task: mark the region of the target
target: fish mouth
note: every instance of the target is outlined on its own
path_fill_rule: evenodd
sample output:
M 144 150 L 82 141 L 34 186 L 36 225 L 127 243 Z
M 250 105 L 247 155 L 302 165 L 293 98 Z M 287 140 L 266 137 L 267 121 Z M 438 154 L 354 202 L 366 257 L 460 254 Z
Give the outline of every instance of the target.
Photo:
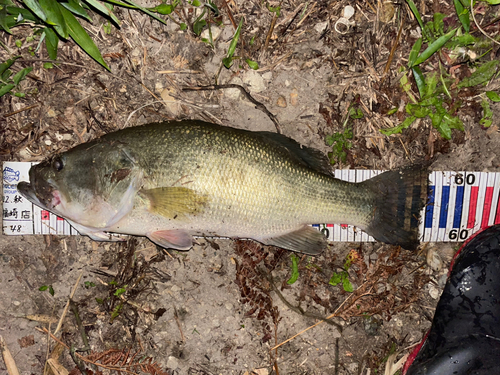
M 33 203 L 37 204 L 38 206 L 42 205 L 36 194 L 36 193 L 33 187 L 30 183 L 24 181 L 17 183 L 17 189 L 20 194 Z
M 49 184 L 44 185 L 42 188 L 43 194 L 40 194 L 34 186 L 35 185 L 24 181 L 18 183 L 17 188 L 18 192 L 27 199 L 33 203 L 47 210 L 51 211 L 58 206 L 61 202 L 59 191 L 57 190 Z

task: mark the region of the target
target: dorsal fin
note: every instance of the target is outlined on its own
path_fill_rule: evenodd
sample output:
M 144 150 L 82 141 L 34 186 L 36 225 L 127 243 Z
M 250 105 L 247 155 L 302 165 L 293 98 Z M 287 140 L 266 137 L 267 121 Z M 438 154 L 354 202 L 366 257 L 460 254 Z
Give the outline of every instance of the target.
M 255 132 L 256 135 L 262 137 L 262 140 L 268 143 L 272 143 L 278 147 L 287 151 L 290 157 L 301 164 L 318 172 L 324 174 L 331 176 L 333 174 L 330 162 L 327 156 L 320 151 L 316 149 L 302 145 L 293 139 L 278 133 L 268 132 L 261 131 L 263 132 Z

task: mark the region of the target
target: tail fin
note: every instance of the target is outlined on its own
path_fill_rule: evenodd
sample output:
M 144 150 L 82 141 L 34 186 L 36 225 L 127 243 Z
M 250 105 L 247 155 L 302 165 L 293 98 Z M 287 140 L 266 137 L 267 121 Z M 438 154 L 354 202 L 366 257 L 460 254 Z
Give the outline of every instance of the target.
M 364 182 L 370 190 L 374 192 L 376 197 L 375 207 L 371 224 L 365 230 L 378 241 L 398 245 L 409 250 L 415 250 L 419 243 L 419 235 L 420 213 L 426 202 L 428 185 L 428 173 L 423 167 L 414 167 L 406 169 L 386 172 Z

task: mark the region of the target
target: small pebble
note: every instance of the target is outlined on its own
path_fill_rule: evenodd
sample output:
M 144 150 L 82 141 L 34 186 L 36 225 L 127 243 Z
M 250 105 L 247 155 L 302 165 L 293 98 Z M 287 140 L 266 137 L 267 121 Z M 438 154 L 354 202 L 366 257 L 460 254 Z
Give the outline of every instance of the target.
M 343 17 L 347 19 L 348 20 L 354 15 L 355 9 L 351 6 L 349 5 L 345 7 L 343 11 Z
M 178 368 L 179 366 L 178 359 L 176 357 L 170 356 L 169 356 L 166 364 L 168 368 L 174 370 Z
M 429 288 L 429 295 L 434 299 L 438 299 L 440 295 L 440 290 L 433 285 L 430 285 Z
M 427 264 L 432 270 L 437 272 L 437 271 L 441 270 L 442 266 L 442 261 L 440 256 L 438 252 L 437 253 L 437 248 L 431 245 L 428 249 L 426 259 Z
M 276 104 L 280 107 L 285 108 L 287 107 L 287 103 L 285 97 L 281 96 L 279 96 L 277 100 L 277 103 Z
M 218 26 L 214 25 L 211 26 L 212 40 L 215 41 L 221 35 L 222 31 Z M 207 27 L 201 34 L 201 38 L 203 38 L 209 40 L 210 40 L 210 36 L 208 28 Z

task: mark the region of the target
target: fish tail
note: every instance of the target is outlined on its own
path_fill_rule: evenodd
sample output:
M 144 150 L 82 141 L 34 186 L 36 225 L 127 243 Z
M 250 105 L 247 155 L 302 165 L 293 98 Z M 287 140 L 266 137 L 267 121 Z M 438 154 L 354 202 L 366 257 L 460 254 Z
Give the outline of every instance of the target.
M 364 182 L 369 190 L 375 193 L 375 200 L 372 219 L 365 231 L 378 241 L 398 245 L 409 250 L 415 250 L 419 244 L 419 234 L 420 214 L 426 202 L 428 185 L 428 171 L 420 166 L 399 170 L 386 172 Z

